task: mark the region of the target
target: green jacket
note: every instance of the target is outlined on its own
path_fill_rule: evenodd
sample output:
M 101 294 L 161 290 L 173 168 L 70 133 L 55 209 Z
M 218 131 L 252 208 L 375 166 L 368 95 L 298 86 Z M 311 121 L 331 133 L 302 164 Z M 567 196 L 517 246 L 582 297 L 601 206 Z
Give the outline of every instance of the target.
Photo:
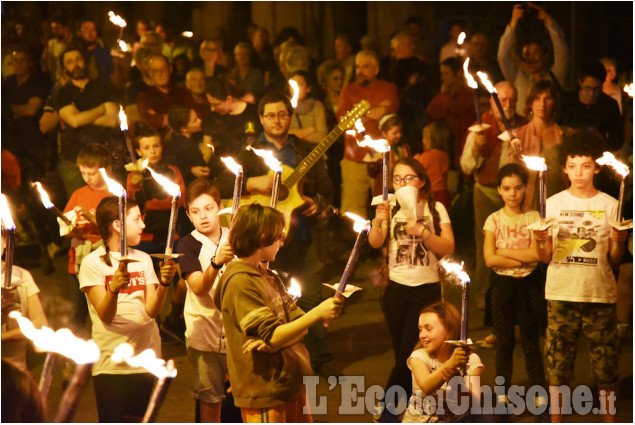
M 263 408 L 276 406 L 295 399 L 303 394 L 303 376 L 311 374 L 308 351 L 300 342 L 273 353 L 254 351 L 243 355 L 243 344 L 249 339 L 260 339 L 270 344 L 275 328 L 301 317 L 304 313 L 286 291 L 284 285 L 277 276 L 269 271 L 262 271 L 239 259 L 229 264 L 222 276 L 214 295 L 214 301 L 220 308 L 225 329 L 228 347 L 228 369 L 235 405 L 242 408 Z

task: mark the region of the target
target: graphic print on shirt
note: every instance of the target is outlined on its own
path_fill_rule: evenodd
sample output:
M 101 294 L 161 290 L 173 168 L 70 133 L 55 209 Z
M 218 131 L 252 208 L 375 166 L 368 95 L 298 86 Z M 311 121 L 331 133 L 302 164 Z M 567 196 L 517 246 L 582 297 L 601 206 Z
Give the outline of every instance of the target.
M 562 210 L 558 218 L 558 230 L 556 242 L 554 262 L 562 264 L 575 264 L 595 266 L 598 264 L 598 260 L 599 250 L 596 250 L 597 242 L 601 236 L 599 233 L 606 222 L 604 210 L 590 211 Z
M 130 282 L 127 288 L 123 288 L 118 292 L 126 294 L 131 294 L 135 292 L 140 290 L 144 290 L 145 284 L 145 271 L 131 271 L 130 274 Z M 112 275 L 106 276 L 105 289 L 108 290 L 108 287 L 114 276 Z
M 427 250 L 419 237 L 411 236 L 407 234 L 406 228 L 407 222 L 402 218 L 396 215 L 394 222 L 393 233 L 394 237 L 397 242 L 397 247 L 393 264 L 396 266 L 405 266 L 409 267 L 420 266 L 430 266 L 430 259 Z M 423 220 L 418 221 L 423 223 Z

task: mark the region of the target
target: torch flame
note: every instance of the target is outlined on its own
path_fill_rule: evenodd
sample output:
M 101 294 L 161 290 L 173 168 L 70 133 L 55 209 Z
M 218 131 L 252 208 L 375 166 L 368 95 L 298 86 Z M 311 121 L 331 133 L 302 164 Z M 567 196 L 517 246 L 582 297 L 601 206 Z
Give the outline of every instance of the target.
M 298 83 L 294 80 L 290 79 L 288 82 L 291 87 L 293 91 L 293 95 L 291 100 L 291 104 L 294 109 L 297 107 L 299 94 L 299 88 Z
M 148 161 L 147 159 L 143 161 L 143 167 L 148 169 L 153 177 L 163 188 L 169 195 L 173 197 L 180 196 L 180 186 L 177 184 L 171 181 L 161 174 L 156 172 L 148 166 Z
M 174 361 L 168 361 L 167 364 L 165 360 L 157 358 L 155 352 L 151 349 L 146 349 L 138 355 L 134 357 L 134 349 L 129 343 L 123 343 L 116 347 L 111 357 L 114 362 L 120 363 L 124 361 L 133 367 L 142 367 L 160 379 L 163 378 L 174 378 L 177 374 L 177 370 L 174 366 Z
M 628 96 L 632 98 L 633 96 L 633 92 L 634 88 L 633 87 L 633 83 L 629 83 L 631 84 L 626 84 L 623 89 L 624 92 L 627 93 Z
M 463 270 L 463 262 L 459 263 L 455 263 L 442 259 L 439 263 L 443 267 L 447 274 L 456 276 L 461 282 L 463 284 L 470 283 L 470 278 L 468 274 Z
M 120 16 L 115 14 L 112 10 L 108 13 L 109 19 L 113 24 L 114 24 L 124 29 L 127 25 L 126 21 Z
M 535 157 L 522 155 L 522 158 L 526 165 L 528 169 L 536 171 L 547 171 L 547 167 L 545 159 L 541 157 Z
M 0 217 L 4 226 L 7 231 L 11 231 L 16 229 L 16 226 L 12 218 L 7 199 L 5 195 L 1 193 L 0 200 Z
M 497 91 L 490 81 L 489 80 L 487 74 L 483 72 L 477 70 L 477 74 L 483 84 L 486 88 L 490 94 L 497 93 Z
M 189 31 L 185 31 L 180 34 L 184 37 L 191 38 L 192 38 L 194 34 L 192 33 L 194 32 Z
M 597 159 L 596 162 L 601 165 L 606 165 L 611 167 L 619 174 L 623 177 L 628 176 L 630 172 L 629 167 L 625 164 L 617 160 L 612 153 L 608 152 L 604 152 L 602 157 Z
M 465 61 L 463 65 L 464 73 L 467 83 L 469 87 L 476 90 L 478 87 L 478 85 L 468 70 L 469 62 L 469 56 Z
M 366 131 L 364 126 L 361 120 L 359 119 L 355 122 L 354 126 L 356 131 L 360 133 L 364 133 Z
M 232 157 L 221 157 L 221 159 L 230 170 L 231 171 L 236 175 L 243 173 L 243 169 L 242 165 L 238 164 Z
M 270 151 L 262 149 L 257 149 L 250 147 L 247 148 L 251 150 L 256 154 L 261 157 L 269 167 L 269 168 L 275 172 L 282 172 L 282 166 L 280 161 L 274 157 L 273 153 Z
M 36 188 L 40 195 L 43 204 L 46 209 L 50 209 L 54 206 L 52 202 L 51 202 L 48 194 L 43 188 L 40 182 L 34 182 L 33 185 Z
M 369 220 L 366 220 L 352 213 L 346 211 L 345 215 L 350 218 L 354 221 L 354 229 L 357 233 L 361 233 L 361 232 L 366 230 L 366 231 L 370 230 L 370 225 L 371 225 Z
M 290 285 L 288 289 L 288 293 L 293 297 L 296 298 L 300 298 L 302 295 L 302 291 L 301 287 L 295 278 L 291 278 Z
M 109 191 L 116 196 L 121 197 L 126 195 L 125 189 L 116 181 L 108 177 L 106 173 L 105 168 L 98 168 L 103 177 L 107 185 Z
M 121 40 L 119 40 L 118 44 L 123 53 L 128 51 L 128 47 L 125 41 Z
M 28 339 L 32 340 L 35 346 L 44 351 L 59 353 L 60 354 L 71 359 L 78 364 L 83 364 L 94 363 L 100 359 L 100 350 L 93 340 L 86 341 L 75 336 L 70 330 L 65 328 L 55 331 L 45 326 L 40 329 L 36 329 L 30 320 L 22 316 L 20 312 L 16 311 L 9 312 L 9 317 L 16 319 L 21 331 Z
M 457 40 L 457 43 L 460 47 L 464 42 L 466 37 L 466 33 L 465 32 L 461 32 Z
M 378 152 L 382 153 L 390 151 L 390 145 L 385 139 L 381 139 L 375 140 L 366 135 L 362 141 L 358 141 L 358 145 L 361 147 L 368 147 Z
M 127 117 L 124 110 L 122 106 L 120 106 L 119 116 L 120 124 L 120 130 L 122 131 L 126 131 L 128 130 Z

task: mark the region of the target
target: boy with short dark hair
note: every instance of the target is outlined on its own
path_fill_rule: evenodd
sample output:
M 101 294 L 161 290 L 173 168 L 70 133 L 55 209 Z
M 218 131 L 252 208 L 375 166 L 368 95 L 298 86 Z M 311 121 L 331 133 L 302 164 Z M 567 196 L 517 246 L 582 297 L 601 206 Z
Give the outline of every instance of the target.
M 172 198 L 152 176 L 149 170 L 144 169 L 140 171 L 132 171 L 128 174 L 127 183 L 127 195 L 138 203 L 141 210 L 145 215 L 144 221 L 146 226 L 142 237 L 142 241 L 138 248 L 148 253 L 163 253 L 167 238 Z M 133 141 L 133 145 L 137 153 L 142 160 L 148 160 L 148 166 L 171 181 L 180 186 L 181 193 L 185 192 L 185 185 L 180 171 L 176 166 L 164 163 L 162 159 L 163 143 L 161 136 L 153 129 L 139 122 L 135 130 L 135 137 Z
M 616 280 L 611 267 L 618 265 L 624 252 L 624 244 L 627 232 L 618 230 L 609 224 L 616 214 L 618 201 L 594 187 L 593 179 L 600 169 L 595 160 L 600 157 L 601 137 L 593 132 L 584 130 L 567 137 L 558 148 L 561 163 L 571 184 L 569 188 L 549 198 L 546 207 L 547 219 L 556 219 L 549 238 L 549 230 L 534 231 L 539 258 L 548 265 L 545 292 L 548 308 L 548 322 L 545 346 L 551 399 L 552 422 L 562 422 L 561 414 L 557 408 L 560 404 L 558 386 L 570 384 L 573 379 L 576 350 L 581 330 L 588 342 L 591 370 L 600 390 L 606 391 L 606 400 L 616 396 L 618 379 L 619 340 L 617 336 L 616 308 L 617 294 Z M 616 411 L 605 412 L 605 421 L 614 422 Z
M 250 204 L 239 208 L 233 222 L 229 237 L 230 245 L 239 258 L 228 265 L 214 293 L 214 303 L 220 307 L 227 337 L 228 349 L 228 366 L 235 405 L 241 409 L 243 422 L 311 422 L 311 414 L 303 411 L 306 397 L 302 376 L 311 374 L 309 355 L 305 347 L 299 342 L 309 328 L 323 320 L 331 320 L 338 316 L 342 307 L 342 301 L 331 297 L 306 313 L 301 310 L 285 289 L 278 275 L 268 269 L 265 263 L 273 261 L 284 240 L 284 215 L 275 209 L 257 204 Z
M 195 396 L 200 402 L 201 423 L 220 422 L 221 402 L 224 397 L 224 383 L 227 372 L 226 343 L 221 314 L 215 307 L 212 300 L 213 291 L 218 282 L 223 266 L 233 259 L 234 254 L 227 240 L 229 229 L 220 226 L 218 212 L 222 207 L 220 193 L 215 185 L 206 179 L 197 179 L 187 186 L 184 197 L 186 213 L 196 229 L 179 241 L 177 252 L 184 255 L 179 260 L 180 271 L 187 284 L 187 294 L 185 300 L 184 315 L 186 327 L 185 337 L 188 356 L 194 370 L 194 389 Z

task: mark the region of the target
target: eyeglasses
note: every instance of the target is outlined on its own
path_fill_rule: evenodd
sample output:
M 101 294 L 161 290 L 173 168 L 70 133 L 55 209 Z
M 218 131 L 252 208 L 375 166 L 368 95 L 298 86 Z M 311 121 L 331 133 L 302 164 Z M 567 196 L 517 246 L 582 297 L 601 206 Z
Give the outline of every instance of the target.
M 276 119 L 277 118 L 280 120 L 285 120 L 289 118 L 291 116 L 287 113 L 285 112 L 281 112 L 277 114 L 270 113 L 262 116 L 267 120 L 272 121 Z
M 397 176 L 393 176 L 392 180 L 394 184 L 399 185 L 404 184 L 408 184 L 414 180 L 412 179 L 419 178 L 418 176 L 414 175 L 410 174 L 412 175 L 407 175 L 402 178 L 403 177 Z

